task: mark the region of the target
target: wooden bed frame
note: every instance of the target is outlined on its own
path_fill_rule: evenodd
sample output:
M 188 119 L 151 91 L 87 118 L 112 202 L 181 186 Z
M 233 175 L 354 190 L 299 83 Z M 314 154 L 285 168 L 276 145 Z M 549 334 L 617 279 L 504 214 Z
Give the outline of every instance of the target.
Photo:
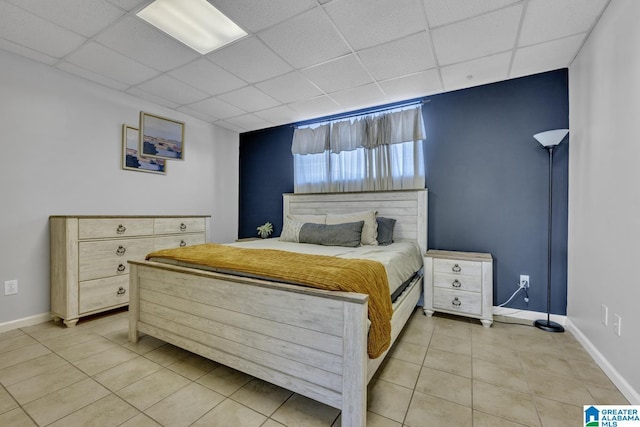
M 366 426 L 367 385 L 382 362 L 386 353 L 375 359 L 367 358 L 367 295 L 352 293 L 327 291 L 146 261 L 130 261 L 130 317 L 129 340 L 137 343 L 140 331 L 253 376 L 342 410 L 342 426 Z M 343 213 L 377 209 L 378 215 L 397 219 L 393 238 L 417 240 L 423 254 L 427 248 L 427 189 L 406 191 L 320 194 L 283 194 L 284 215 L 293 214 Z M 417 278 L 395 302 L 392 320 L 392 343 L 414 310 L 422 291 L 422 278 Z

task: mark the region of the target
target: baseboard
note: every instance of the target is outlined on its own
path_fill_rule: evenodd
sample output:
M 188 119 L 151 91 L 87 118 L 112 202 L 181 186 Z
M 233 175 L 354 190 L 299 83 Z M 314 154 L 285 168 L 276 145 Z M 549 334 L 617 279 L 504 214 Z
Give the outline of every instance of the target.
M 535 320 L 542 319 L 546 319 L 547 315 L 546 313 L 502 307 L 495 306 L 493 307 L 494 317 L 494 321 L 506 323 L 515 323 L 519 324 L 532 325 Z M 566 321 L 566 316 L 551 314 L 550 319 L 551 320 L 559 324 L 564 326 Z
M 46 322 L 51 320 L 51 313 L 49 312 L 39 314 L 20 319 L 15 320 L 3 323 L 0 323 L 0 333 L 24 327 L 31 326 Z
M 567 319 L 566 324 L 566 329 L 574 335 L 574 336 L 594 359 L 594 360 L 611 380 L 625 397 L 632 405 L 640 405 L 640 393 L 634 389 L 593 344 L 571 321 L 570 319 Z

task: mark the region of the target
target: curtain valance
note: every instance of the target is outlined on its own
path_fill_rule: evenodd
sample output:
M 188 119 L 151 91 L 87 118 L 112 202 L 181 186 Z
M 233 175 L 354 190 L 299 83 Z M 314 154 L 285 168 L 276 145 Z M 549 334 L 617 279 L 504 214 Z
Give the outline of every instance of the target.
M 312 128 L 297 128 L 294 132 L 292 147 L 292 154 L 317 154 L 329 150 L 333 153 L 339 153 L 343 151 L 351 151 L 360 148 L 366 148 L 371 149 L 379 146 L 423 140 L 426 136 L 421 106 L 414 108 L 370 116 L 365 116 L 352 119 L 338 121 Z

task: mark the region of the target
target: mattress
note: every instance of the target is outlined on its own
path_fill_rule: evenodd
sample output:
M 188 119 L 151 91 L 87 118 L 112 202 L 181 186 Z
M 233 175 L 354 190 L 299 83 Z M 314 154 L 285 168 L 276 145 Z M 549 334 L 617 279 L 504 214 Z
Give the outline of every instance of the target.
M 354 247 L 328 246 L 280 241 L 278 238 L 270 238 L 232 243 L 231 246 L 260 249 L 272 249 L 316 255 L 334 256 L 347 259 L 365 259 L 380 262 L 385 268 L 389 285 L 389 292 L 391 296 L 399 288 L 413 277 L 423 267 L 423 258 L 417 243 L 410 241 L 398 241 L 386 246 L 366 246 Z

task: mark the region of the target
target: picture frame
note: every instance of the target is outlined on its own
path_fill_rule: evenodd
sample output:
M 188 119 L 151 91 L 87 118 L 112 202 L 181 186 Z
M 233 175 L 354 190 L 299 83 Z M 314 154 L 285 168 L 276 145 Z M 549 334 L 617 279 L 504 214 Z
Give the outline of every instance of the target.
M 166 159 L 152 158 L 139 155 L 139 130 L 135 127 L 123 124 L 122 129 L 122 169 L 166 175 Z
M 185 123 L 183 122 L 159 116 L 141 111 L 139 123 L 139 151 L 143 157 L 148 157 L 171 160 L 184 160 L 184 133 Z

